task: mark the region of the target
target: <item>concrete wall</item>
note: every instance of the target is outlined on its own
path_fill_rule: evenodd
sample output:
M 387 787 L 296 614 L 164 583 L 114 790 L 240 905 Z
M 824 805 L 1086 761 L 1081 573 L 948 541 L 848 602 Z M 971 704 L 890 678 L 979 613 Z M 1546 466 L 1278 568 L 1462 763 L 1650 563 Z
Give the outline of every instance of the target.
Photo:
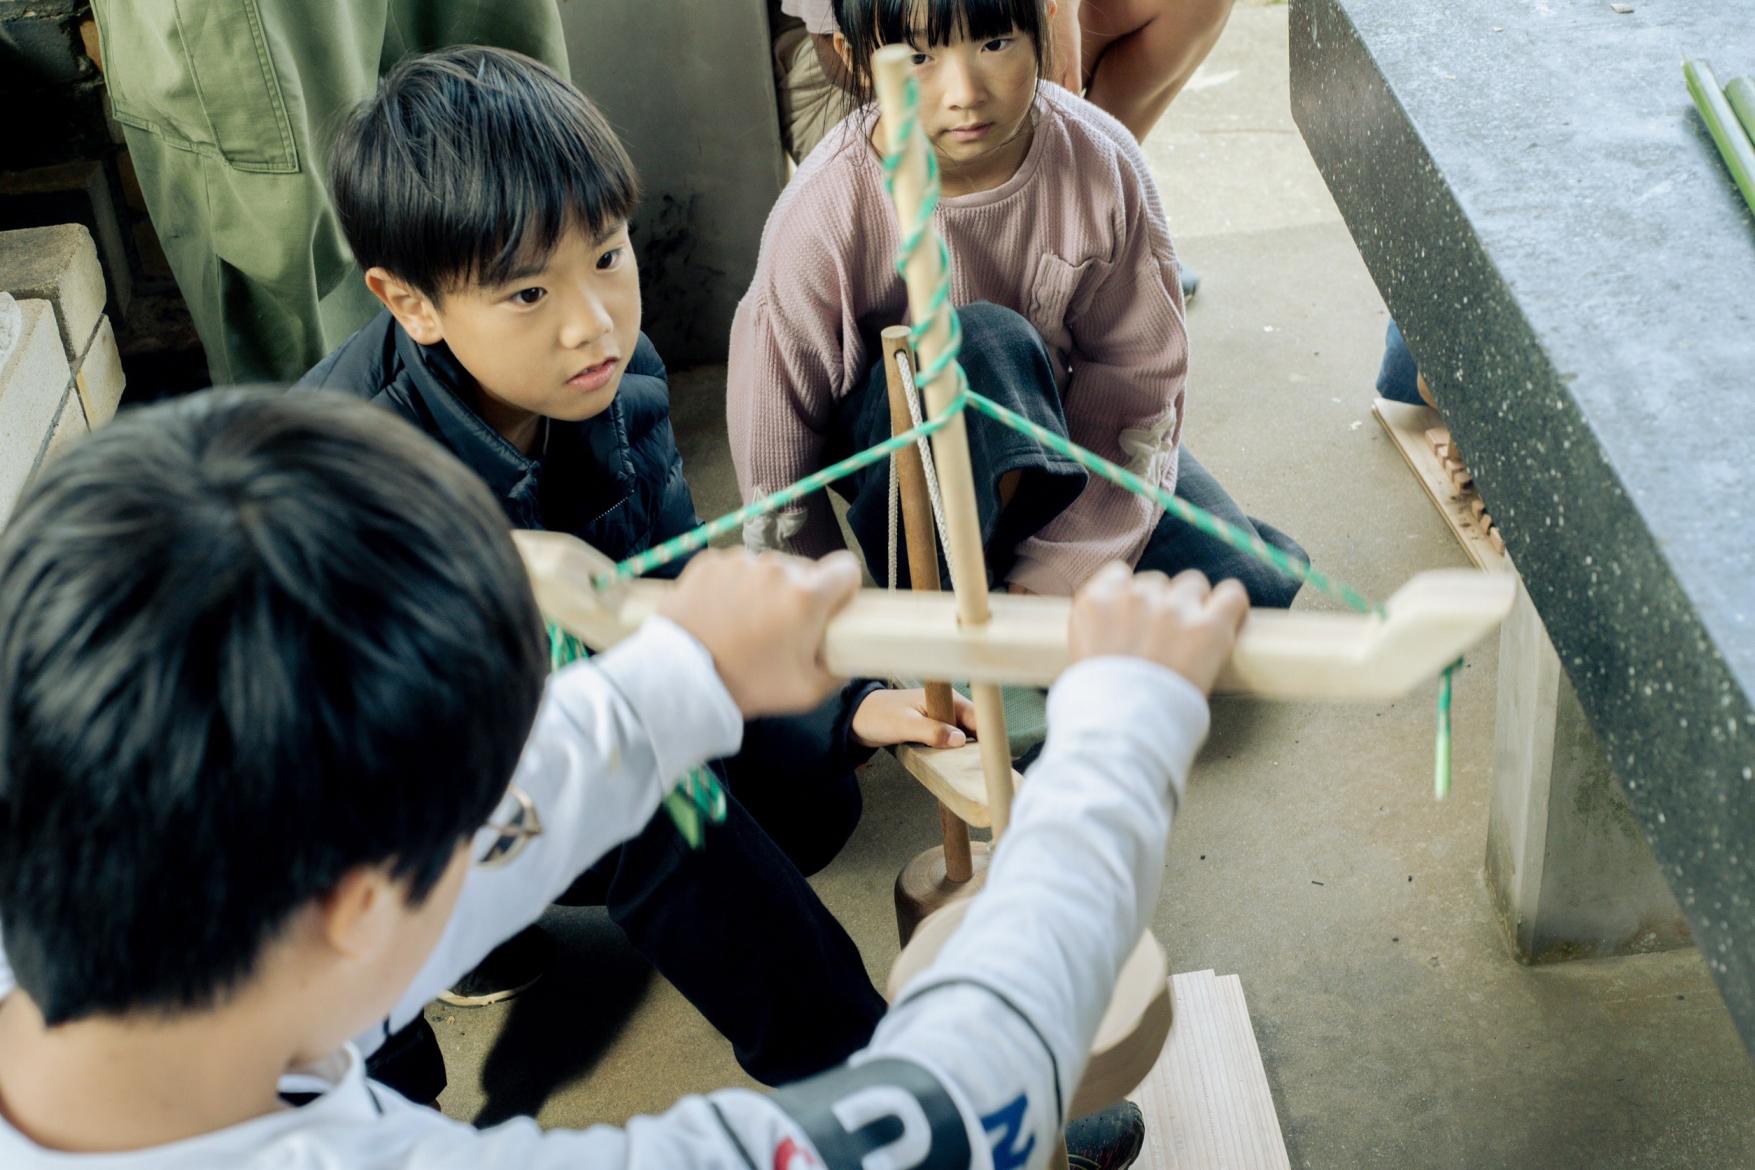
M 560 0 L 574 81 L 599 103 L 628 146 L 646 191 L 634 226 L 645 294 L 645 329 L 672 366 L 723 360 L 734 307 L 752 278 L 763 224 L 787 176 L 779 134 L 766 0 Z
M 1489 820 L 1486 878 L 1507 937 L 1519 960 L 1532 963 L 1655 951 L 1689 944 L 1690 928 L 1658 865 L 1528 595 L 1520 583 L 1517 606 L 1502 628 L 1496 714 L 1494 785 Z

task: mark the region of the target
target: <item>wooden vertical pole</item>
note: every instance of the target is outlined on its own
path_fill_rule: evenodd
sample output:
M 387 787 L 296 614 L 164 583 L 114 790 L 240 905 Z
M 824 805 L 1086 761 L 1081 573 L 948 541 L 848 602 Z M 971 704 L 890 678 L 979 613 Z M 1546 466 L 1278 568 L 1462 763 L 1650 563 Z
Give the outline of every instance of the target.
M 958 414 L 931 438 L 944 509 L 951 569 L 960 625 L 967 627 L 984 626 L 990 619 L 986 570 L 964 415 Z M 875 82 L 882 115 L 880 130 L 889 153 L 904 149 L 904 159 L 894 178 L 894 197 L 900 229 L 904 237 L 920 216 L 925 196 L 929 145 L 923 133 L 914 133 L 906 143 L 896 141 L 905 105 L 911 50 L 906 44 L 880 48 L 874 57 Z M 1012 796 L 1012 772 L 1001 689 L 992 683 L 972 686 L 993 836 L 997 842 L 1008 823 Z M 941 262 L 936 229 L 929 225 L 924 241 L 908 260 L 903 274 L 914 321 L 923 322 L 942 283 L 950 279 Z M 919 368 L 932 368 L 944 353 L 951 337 L 947 316 L 939 315 L 917 345 Z M 928 413 L 938 415 L 950 408 L 957 390 L 948 372 L 923 387 Z
M 896 454 L 903 526 L 912 590 L 937 591 L 941 589 L 937 550 L 937 539 L 923 461 L 917 448 L 911 445 Z M 913 416 L 906 399 L 909 392 L 900 375 L 898 360 L 912 361 L 907 326 L 891 326 L 882 331 L 882 347 L 887 379 L 893 434 L 903 433 L 913 426 Z M 941 802 L 938 806 L 943 837 L 946 880 L 966 884 L 974 875 L 968 826 Z M 954 702 L 949 682 L 927 681 L 925 685 L 928 716 L 940 722 L 956 725 Z

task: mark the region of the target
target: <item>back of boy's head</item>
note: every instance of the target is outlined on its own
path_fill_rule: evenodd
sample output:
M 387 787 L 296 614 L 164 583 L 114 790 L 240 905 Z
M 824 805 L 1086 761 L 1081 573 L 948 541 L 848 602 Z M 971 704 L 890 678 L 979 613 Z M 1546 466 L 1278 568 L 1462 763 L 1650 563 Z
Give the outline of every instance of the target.
M 1038 75 L 1044 73 L 1051 42 L 1046 0 L 832 0 L 838 24 L 848 42 L 854 97 L 858 101 L 872 101 L 875 87 L 871 58 L 878 48 L 891 44 L 913 43 L 920 48 L 938 47 L 959 39 L 983 41 L 1018 31 L 1034 41 Z
M 375 95 L 353 112 L 340 128 L 331 151 L 328 181 L 341 224 L 361 268 L 381 267 L 435 300 L 462 286 L 501 284 L 517 269 L 546 258 L 569 227 L 577 225 L 599 238 L 631 215 L 639 194 L 634 168 L 619 140 L 595 106 L 572 84 L 538 61 L 510 51 L 478 46 L 462 46 L 404 59 L 383 78 Z
M 546 668 L 540 621 L 499 508 L 476 477 L 411 427 L 365 402 L 332 396 L 217 391 L 123 415 L 48 465 L 0 536 L 0 930 L 18 981 L 52 1025 L 91 1016 L 210 1008 L 251 974 L 264 945 L 353 868 L 384 865 L 406 879 L 414 902 L 429 894 L 462 840 L 488 818 L 505 791 L 533 718 Z

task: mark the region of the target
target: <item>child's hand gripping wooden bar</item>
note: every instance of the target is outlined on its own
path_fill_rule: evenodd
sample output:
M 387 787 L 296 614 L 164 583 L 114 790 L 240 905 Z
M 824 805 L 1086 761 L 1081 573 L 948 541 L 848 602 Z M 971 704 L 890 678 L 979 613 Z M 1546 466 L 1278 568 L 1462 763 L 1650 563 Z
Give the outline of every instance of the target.
M 1376 702 L 1397 698 L 1426 683 L 1499 626 L 1514 604 L 1515 578 L 1469 570 L 1433 570 L 1416 575 L 1387 601 L 1385 616 L 1252 610 L 1215 691 L 1283 700 L 1328 699 Z M 822 656 L 829 670 L 844 676 L 956 678 L 981 683 L 1049 686 L 1068 664 L 1067 626 L 1071 603 L 1066 598 L 991 595 L 989 623 L 978 627 L 960 625 L 952 595 L 864 589 L 828 626 Z M 606 561 L 574 537 L 557 533 L 522 531 L 513 534 L 545 616 L 601 651 L 628 636 L 658 608 L 672 583 L 636 580 L 604 595 L 590 585 Z

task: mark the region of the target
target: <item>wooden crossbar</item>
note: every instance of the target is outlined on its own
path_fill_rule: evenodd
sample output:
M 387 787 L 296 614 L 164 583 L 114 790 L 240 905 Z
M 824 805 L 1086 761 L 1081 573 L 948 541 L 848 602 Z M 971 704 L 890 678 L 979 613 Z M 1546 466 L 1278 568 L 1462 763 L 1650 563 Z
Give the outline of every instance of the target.
M 1220 692 L 1284 700 L 1321 699 L 1378 701 L 1396 698 L 1433 679 L 1449 664 L 1492 632 L 1510 612 L 1515 596 L 1514 577 L 1466 570 L 1433 570 L 1416 575 L 1387 601 L 1387 616 L 1253 609 L 1215 689 Z M 827 668 L 846 677 L 949 678 L 980 683 L 1047 686 L 1068 666 L 1067 625 L 1071 602 L 1063 598 L 996 594 L 989 597 L 990 619 L 983 627 L 962 625 L 951 595 L 865 589 L 829 624 L 822 656 Z M 577 538 L 558 533 L 521 531 L 513 534 L 545 616 L 600 651 L 627 637 L 662 605 L 674 582 L 641 580 L 602 595 L 588 584 L 605 562 Z

